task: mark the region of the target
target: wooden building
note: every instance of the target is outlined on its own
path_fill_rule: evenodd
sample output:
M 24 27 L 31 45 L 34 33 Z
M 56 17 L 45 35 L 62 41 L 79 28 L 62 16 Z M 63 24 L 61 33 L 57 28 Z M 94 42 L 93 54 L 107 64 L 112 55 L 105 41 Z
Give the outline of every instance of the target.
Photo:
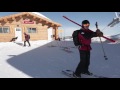
M 24 32 L 28 33 L 31 37 L 30 41 L 41 40 L 50 40 L 55 39 L 55 41 L 58 37 L 58 28 L 62 25 L 60 24 L 55 22 L 41 14 L 37 12 L 22 12 L 17 14 L 1 17 L 0 20 L 0 42 L 9 42 L 12 38 L 17 37 L 18 37 L 17 41 L 23 41 L 24 39 Z

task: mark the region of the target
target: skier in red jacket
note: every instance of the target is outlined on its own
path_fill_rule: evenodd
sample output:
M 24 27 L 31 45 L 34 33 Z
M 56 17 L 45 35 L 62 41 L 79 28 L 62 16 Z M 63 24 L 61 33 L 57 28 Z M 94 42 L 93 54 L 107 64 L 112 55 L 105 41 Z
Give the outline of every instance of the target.
M 97 28 L 96 32 L 94 32 L 89 29 L 90 23 L 88 20 L 84 20 L 83 22 L 82 20 L 82 28 L 81 28 L 79 33 L 78 36 L 79 41 L 81 45 L 80 45 L 78 49 L 79 49 L 80 57 L 80 62 L 77 67 L 75 71 L 74 76 L 79 77 L 81 77 L 81 74 L 85 74 L 90 75 L 93 74 L 89 72 L 90 57 L 90 50 L 92 49 L 90 45 L 91 43 L 91 38 L 99 36 L 100 37 L 104 36 L 103 35 L 103 33 L 98 29 Z
M 29 41 L 30 39 L 30 35 L 29 35 L 25 33 L 24 32 L 25 37 L 24 46 L 26 46 L 26 42 L 28 42 L 29 46 L 31 46 Z

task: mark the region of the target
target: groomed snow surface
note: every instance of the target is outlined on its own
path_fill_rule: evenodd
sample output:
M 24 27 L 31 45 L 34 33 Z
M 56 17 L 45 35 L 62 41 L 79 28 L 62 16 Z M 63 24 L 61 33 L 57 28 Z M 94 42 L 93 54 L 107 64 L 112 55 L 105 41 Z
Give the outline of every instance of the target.
M 39 41 L 30 41 L 31 45 L 31 47 L 25 46 L 27 47 L 23 47 L 23 42 L 0 42 L 0 78 L 68 78 L 68 77 L 62 74 L 61 71 L 66 69 L 75 70 L 80 60 L 79 59 L 79 54 L 78 49 L 74 46 L 72 41 L 51 41 L 41 40 Z M 108 56 L 108 60 L 107 60 L 104 59 L 104 55 L 102 49 L 101 44 L 97 42 L 95 44 L 94 42 L 90 45 L 92 46 L 91 57 L 91 61 L 89 69 L 93 74 L 105 76 L 111 78 L 120 78 L 120 46 L 119 42 L 117 43 L 103 43 L 104 48 L 107 58 Z M 68 47 L 72 52 L 72 53 L 65 52 L 63 49 L 64 47 Z M 90 77 L 82 75 L 83 78 L 93 78 L 91 77 Z

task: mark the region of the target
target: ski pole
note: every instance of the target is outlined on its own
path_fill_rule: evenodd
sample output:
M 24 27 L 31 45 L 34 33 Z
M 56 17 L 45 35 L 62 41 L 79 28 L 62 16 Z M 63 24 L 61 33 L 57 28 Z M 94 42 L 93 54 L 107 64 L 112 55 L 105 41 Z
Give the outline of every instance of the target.
M 63 16 L 64 18 L 68 20 L 77 25 L 82 27 L 83 26 L 70 19 L 65 16 Z M 101 36 L 104 38 L 112 42 L 115 42 L 115 40 L 113 40 L 104 36 Z
M 105 52 L 103 45 L 103 43 L 101 39 L 101 37 L 99 37 L 101 44 L 104 55 L 105 60 L 109 60 L 108 59 Z M 96 26 L 96 29 L 98 29 L 98 23 L 96 21 L 96 25 L 95 23 Z

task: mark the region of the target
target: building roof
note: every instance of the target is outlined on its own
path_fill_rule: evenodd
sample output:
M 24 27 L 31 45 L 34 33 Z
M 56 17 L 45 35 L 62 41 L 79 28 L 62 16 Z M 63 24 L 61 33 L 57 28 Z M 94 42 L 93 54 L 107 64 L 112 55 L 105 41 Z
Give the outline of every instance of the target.
M 55 22 L 42 14 L 38 12 L 23 12 L 15 14 L 2 17 L 0 17 L 0 21 L 7 21 L 8 19 L 18 17 L 24 15 L 31 15 L 35 17 L 35 18 L 39 18 L 40 20 L 45 21 L 48 23 L 50 23 L 59 27 L 62 25 L 60 24 L 56 22 Z
M 52 21 L 52 20 L 42 14 L 38 12 L 29 12 L 35 14 L 44 18 L 48 19 Z

